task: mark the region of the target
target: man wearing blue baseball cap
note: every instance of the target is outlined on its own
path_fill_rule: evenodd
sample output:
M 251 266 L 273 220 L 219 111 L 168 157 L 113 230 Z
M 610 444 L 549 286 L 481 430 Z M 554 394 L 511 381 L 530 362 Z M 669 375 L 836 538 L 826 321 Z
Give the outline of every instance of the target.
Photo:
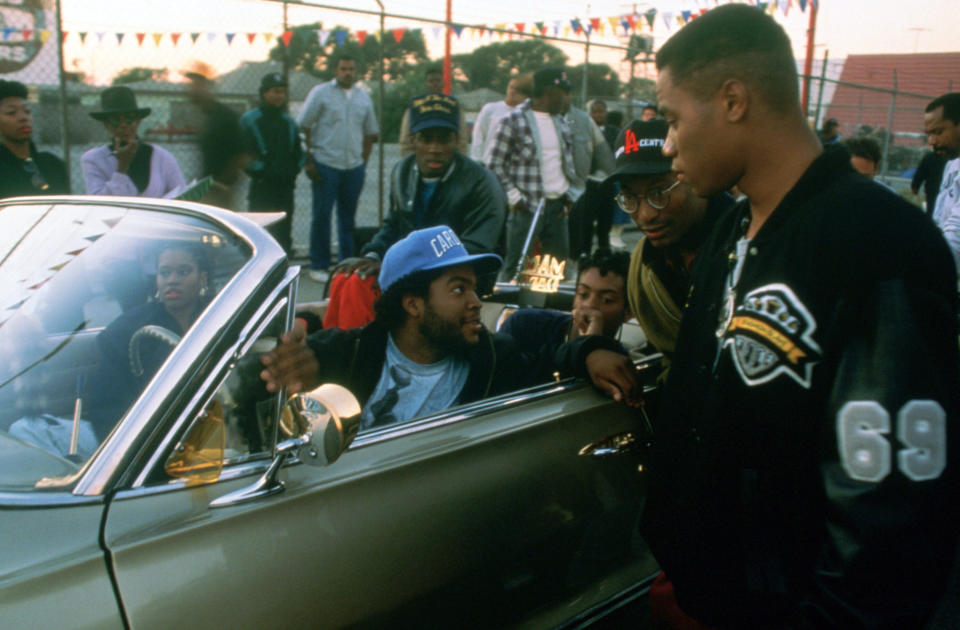
M 348 330 L 323 329 L 304 339 L 304 332 L 297 330 L 285 336 L 281 345 L 262 359 L 265 368 L 260 375 L 271 392 L 287 385 L 291 392 L 310 389 L 321 383 L 338 383 L 348 388 L 361 403 L 364 428 L 385 426 L 516 389 L 529 380 L 529 361 L 522 357 L 512 337 L 488 332 L 480 320 L 481 303 L 476 291 L 478 276 L 496 273 L 503 261 L 492 253 L 470 255 L 453 229 L 441 225 L 412 232 L 387 250 L 378 279 L 382 292 L 375 304 L 376 319 L 365 327 Z

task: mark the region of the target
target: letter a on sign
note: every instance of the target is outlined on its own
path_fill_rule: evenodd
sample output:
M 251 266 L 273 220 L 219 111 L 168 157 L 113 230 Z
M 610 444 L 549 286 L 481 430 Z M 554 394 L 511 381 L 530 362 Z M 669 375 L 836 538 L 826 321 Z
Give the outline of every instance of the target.
M 639 150 L 639 145 L 635 135 L 632 130 L 628 129 L 625 132 L 624 153 L 629 154 Z

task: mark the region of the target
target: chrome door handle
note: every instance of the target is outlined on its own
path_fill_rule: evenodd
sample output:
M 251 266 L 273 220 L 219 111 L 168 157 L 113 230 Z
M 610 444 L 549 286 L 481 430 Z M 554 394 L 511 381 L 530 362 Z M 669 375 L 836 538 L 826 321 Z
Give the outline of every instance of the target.
M 647 437 L 638 437 L 632 432 L 623 432 L 602 439 L 589 444 L 580 449 L 578 455 L 599 458 L 640 453 L 649 449 L 651 442 Z

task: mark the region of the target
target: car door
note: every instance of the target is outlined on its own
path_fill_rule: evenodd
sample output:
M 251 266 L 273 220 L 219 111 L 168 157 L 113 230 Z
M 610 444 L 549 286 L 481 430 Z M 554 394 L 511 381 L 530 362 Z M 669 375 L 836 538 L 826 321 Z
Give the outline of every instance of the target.
M 166 627 L 172 611 L 198 628 L 409 625 L 505 626 L 519 624 L 550 626 L 600 604 L 654 573 L 657 568 L 636 529 L 644 494 L 644 479 L 637 454 L 581 455 L 582 449 L 606 438 L 644 429 L 634 412 L 605 399 L 583 384 L 571 381 L 532 388 L 358 436 L 349 450 L 328 468 L 314 468 L 295 462 L 281 469 L 282 492 L 213 509 L 211 502 L 252 484 L 268 463 L 267 451 L 228 458 L 218 482 L 193 486 L 168 480 L 162 473 L 163 460 L 194 417 L 200 416 L 231 387 L 277 321 L 290 321 L 291 287 L 275 291 L 249 329 L 204 383 L 198 383 L 194 408 L 177 421 L 130 488 L 115 494 L 103 530 L 124 611 L 132 628 Z

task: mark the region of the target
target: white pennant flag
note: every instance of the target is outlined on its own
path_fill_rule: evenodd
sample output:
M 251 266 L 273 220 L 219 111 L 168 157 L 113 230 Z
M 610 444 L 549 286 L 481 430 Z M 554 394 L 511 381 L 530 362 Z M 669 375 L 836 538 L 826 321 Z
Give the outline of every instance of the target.
M 668 30 L 672 30 L 674 22 L 675 13 L 671 11 L 665 11 L 660 13 Z
M 325 46 L 330 33 L 330 30 L 317 29 L 316 32 L 318 39 L 319 44 L 321 47 Z

